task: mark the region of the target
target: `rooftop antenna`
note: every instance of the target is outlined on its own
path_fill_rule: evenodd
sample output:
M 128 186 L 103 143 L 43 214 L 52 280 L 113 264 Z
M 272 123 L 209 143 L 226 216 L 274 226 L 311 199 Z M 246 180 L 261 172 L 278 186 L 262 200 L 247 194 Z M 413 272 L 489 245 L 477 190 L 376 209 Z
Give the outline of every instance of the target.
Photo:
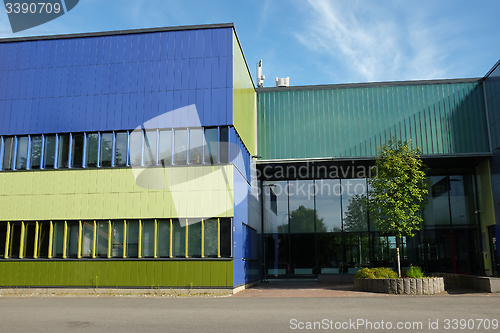
M 266 76 L 262 75 L 262 60 L 260 60 L 257 64 L 257 87 L 263 87 L 264 79 L 265 81 L 265 77 Z

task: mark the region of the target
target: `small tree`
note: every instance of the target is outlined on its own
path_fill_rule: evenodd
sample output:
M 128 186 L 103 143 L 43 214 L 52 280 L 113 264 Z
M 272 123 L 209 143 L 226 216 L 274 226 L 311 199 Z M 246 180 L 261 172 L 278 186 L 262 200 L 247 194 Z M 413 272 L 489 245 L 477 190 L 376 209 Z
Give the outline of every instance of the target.
M 401 278 L 400 248 L 402 236 L 414 237 L 413 231 L 419 231 L 423 218 L 417 213 L 424 207 L 428 188 L 426 181 L 426 172 L 427 168 L 421 161 L 419 148 L 411 149 L 411 141 L 407 142 L 399 141 L 394 138 L 379 148 L 379 155 L 376 161 L 377 170 L 376 175 L 368 180 L 369 188 L 367 197 L 370 216 L 381 232 L 395 234 L 396 238 L 398 274 Z

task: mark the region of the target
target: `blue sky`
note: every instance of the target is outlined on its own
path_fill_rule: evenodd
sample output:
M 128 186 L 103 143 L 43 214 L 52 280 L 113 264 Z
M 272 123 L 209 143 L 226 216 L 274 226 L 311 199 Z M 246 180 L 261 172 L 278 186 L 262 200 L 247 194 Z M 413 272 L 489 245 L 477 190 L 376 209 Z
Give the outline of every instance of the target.
M 189 0 L 179 1 L 157 0 L 80 0 L 79 4 L 70 12 L 44 25 L 13 34 L 5 11 L 0 11 L 0 37 L 8 37 L 117 30 L 167 26 L 234 22 L 251 74 L 255 76 L 255 64 L 262 58 L 266 77 L 265 86 L 275 86 L 275 77 L 290 77 L 290 85 L 304 85 L 361 82 L 472 77 L 482 77 L 500 58 L 500 18 L 500 0 L 461 1 L 439 0 L 430 1 L 386 0 L 379 1 L 367 0 L 261 0 Z

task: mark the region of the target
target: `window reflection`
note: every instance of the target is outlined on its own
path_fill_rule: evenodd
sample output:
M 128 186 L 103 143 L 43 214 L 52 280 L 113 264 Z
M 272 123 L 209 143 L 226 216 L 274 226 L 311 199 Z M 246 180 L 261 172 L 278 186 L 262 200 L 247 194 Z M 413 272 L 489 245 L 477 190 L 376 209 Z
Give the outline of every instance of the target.
M 83 167 L 84 142 L 84 135 L 82 134 L 73 134 L 72 147 L 71 153 L 72 167 L 75 168 L 79 168 Z
M 126 257 L 131 258 L 137 258 L 138 256 L 139 230 L 139 221 L 135 220 L 130 220 L 132 221 L 127 221 L 126 245 Z
M 161 130 L 160 132 L 159 143 L 159 156 L 160 164 L 164 166 L 167 165 L 171 165 L 172 161 L 172 131 L 170 130 Z
M 82 222 L 82 257 L 92 257 L 93 253 L 94 228 L 94 224 L 93 221 L 86 221 Z
M 342 190 L 343 225 L 344 231 L 352 232 L 359 231 L 368 231 L 368 213 L 365 205 L 362 199 L 366 194 L 366 179 L 348 179 L 346 180 L 341 180 Z
M 28 147 L 28 143 L 29 141 L 27 136 L 22 136 L 24 137 L 18 137 L 17 147 L 16 160 L 16 169 L 21 170 L 25 170 L 27 167 Z
M 31 148 L 30 157 L 31 169 L 40 169 L 41 165 L 42 140 L 42 136 L 32 136 L 31 139 Z
M 204 257 L 216 257 L 218 254 L 218 223 L 217 219 L 209 219 L 204 221 Z
M 157 154 L 157 142 L 156 138 L 157 134 L 156 130 L 153 131 L 149 130 L 145 131 L 144 142 L 144 165 L 149 166 L 153 166 L 157 164 L 156 162 Z
M 229 139 L 229 132 L 228 127 L 223 126 L 225 127 L 220 127 L 220 163 L 228 163 L 229 159 L 229 143 L 228 145 Z
M 204 162 L 209 164 L 213 164 L 218 163 L 218 129 L 216 128 L 206 128 L 205 131 L 205 145 L 204 147 L 205 151 Z
M 322 219 L 317 219 L 314 207 L 314 184 L 312 180 L 289 181 L 289 213 L 290 233 L 309 233 L 315 231 L 315 221 L 318 226 L 320 226 L 321 230 L 325 230 L 324 224 Z
M 146 258 L 149 257 L 154 257 L 154 246 L 155 228 L 155 224 L 154 220 L 146 220 L 141 223 L 143 223 L 142 227 L 141 248 L 142 246 L 141 252 L 141 256 Z
M 69 134 L 60 134 L 62 135 L 58 135 L 58 140 L 57 167 L 59 168 L 68 168 L 69 156 L 69 144 L 70 138 Z
M 4 148 L 3 165 L 3 169 L 6 170 L 12 170 L 13 159 L 14 153 L 14 137 L 6 137 L 4 140 Z
M 115 165 L 118 166 L 126 166 L 127 162 L 127 148 L 128 136 L 127 132 L 117 132 L 115 135 Z
M 428 179 L 430 186 L 427 198 L 427 204 L 424 211 L 424 218 L 426 226 L 439 226 L 437 225 L 445 226 L 450 225 L 450 217 L 448 195 L 450 189 L 450 185 L 447 176 L 430 176 Z
M 185 129 L 181 129 L 179 130 L 175 130 L 174 133 L 174 164 L 179 165 L 185 165 L 187 162 L 187 130 Z
M 89 133 L 87 136 L 87 159 L 86 161 L 87 167 L 97 167 L 98 159 L 98 134 L 96 133 Z
M 276 197 L 276 215 L 268 210 L 265 210 L 264 225 L 265 232 L 270 233 L 289 233 L 288 212 L 288 181 L 278 181 L 274 182 L 273 191 L 275 191 Z M 269 186 L 264 186 L 265 193 L 269 194 Z
M 67 250 L 67 257 L 70 258 L 76 258 L 78 254 L 78 242 L 79 226 L 79 222 L 73 221 L 71 221 L 67 223 L 67 246 L 66 244 Z
M 100 159 L 100 163 L 102 167 L 112 167 L 113 145 L 112 141 L 113 137 L 113 133 L 103 133 L 101 134 Z
M 142 131 L 134 131 L 130 133 L 130 148 L 129 146 L 130 153 L 129 151 L 130 157 L 130 165 L 135 166 L 140 166 L 142 161 L 142 139 L 143 134 Z
M 51 169 L 49 168 L 54 168 L 55 164 L 56 148 L 56 136 L 54 135 L 46 135 L 45 137 L 44 150 L 44 168 Z
M 124 235 L 124 222 L 122 221 L 115 221 L 113 222 L 112 223 L 112 231 L 111 235 L 112 239 L 111 244 L 112 242 L 112 257 L 123 257 L 123 253 L 124 245 L 123 247 Z
M 202 129 L 191 129 L 189 133 L 189 164 L 201 164 L 203 156 L 203 133 Z
M 201 257 L 201 238 L 202 234 L 201 221 L 196 219 L 188 220 L 188 224 L 189 222 L 188 231 L 188 255 L 191 257 Z
M 183 223 L 183 227 L 178 219 L 174 219 L 172 222 L 173 230 L 173 237 L 172 242 L 173 240 L 172 249 L 174 258 L 175 257 L 185 257 L 186 255 L 186 251 L 185 247 L 186 243 L 186 233 L 185 222 Z
M 97 228 L 96 233 L 97 231 L 96 248 L 96 256 L 102 258 L 107 257 L 108 253 L 108 249 L 109 229 L 109 222 L 107 221 L 99 221 L 101 222 L 97 222 Z
M 332 180 L 315 180 L 316 202 L 317 221 L 316 232 L 333 232 L 342 230 L 341 205 L 341 191 L 340 180 L 336 179 Z
M 157 256 L 163 258 L 170 257 L 170 220 L 158 220 L 157 231 Z

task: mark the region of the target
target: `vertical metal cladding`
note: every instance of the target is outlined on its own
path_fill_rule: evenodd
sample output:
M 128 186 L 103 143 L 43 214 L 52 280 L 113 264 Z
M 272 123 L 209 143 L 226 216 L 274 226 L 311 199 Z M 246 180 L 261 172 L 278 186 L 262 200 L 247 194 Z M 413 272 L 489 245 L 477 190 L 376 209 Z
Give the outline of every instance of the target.
M 232 52 L 233 27 L 157 32 L 150 32 L 105 36 L 95 36 L 0 43 L 0 135 L 133 129 L 148 120 L 168 111 L 194 104 L 197 108 L 202 126 L 232 125 Z M 191 119 L 174 119 L 170 127 L 183 127 L 192 126 Z
M 256 138 L 257 134 L 256 111 L 256 95 L 254 86 L 245 60 L 239 43 L 235 34 L 233 34 L 233 95 L 234 125 L 251 155 L 256 155 Z
M 404 140 L 412 140 L 414 144 L 422 149 L 423 154 L 489 153 L 487 125 L 482 84 L 477 82 L 451 83 L 444 83 L 396 85 L 365 85 L 354 87 L 322 87 L 317 89 L 263 90 L 258 92 L 258 131 L 259 155 L 266 159 L 316 158 L 327 157 L 355 157 L 376 156 L 377 152 L 376 148 L 393 137 Z

